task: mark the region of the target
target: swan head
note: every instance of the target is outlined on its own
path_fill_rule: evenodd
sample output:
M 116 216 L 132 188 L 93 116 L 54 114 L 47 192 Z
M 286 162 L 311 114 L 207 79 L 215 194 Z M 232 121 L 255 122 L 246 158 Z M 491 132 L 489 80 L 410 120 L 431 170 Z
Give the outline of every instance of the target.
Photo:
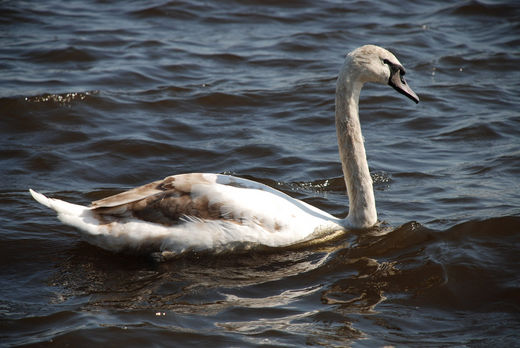
M 372 82 L 389 85 L 418 104 L 419 98 L 409 86 L 404 78 L 406 72 L 404 68 L 397 58 L 392 53 L 385 49 L 374 45 L 365 45 L 354 50 L 347 55 L 346 62 L 350 68 L 350 73 L 354 73 L 357 78 L 361 83 Z

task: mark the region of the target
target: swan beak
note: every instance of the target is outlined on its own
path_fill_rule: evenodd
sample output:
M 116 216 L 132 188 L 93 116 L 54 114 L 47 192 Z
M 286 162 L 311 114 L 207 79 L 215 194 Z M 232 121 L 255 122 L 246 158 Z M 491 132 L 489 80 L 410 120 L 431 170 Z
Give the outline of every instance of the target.
M 411 99 L 412 100 L 417 103 L 419 102 L 419 98 L 406 82 L 402 73 L 401 74 L 401 69 L 397 69 L 396 71 L 391 74 L 388 84 L 394 88 L 395 90 Z

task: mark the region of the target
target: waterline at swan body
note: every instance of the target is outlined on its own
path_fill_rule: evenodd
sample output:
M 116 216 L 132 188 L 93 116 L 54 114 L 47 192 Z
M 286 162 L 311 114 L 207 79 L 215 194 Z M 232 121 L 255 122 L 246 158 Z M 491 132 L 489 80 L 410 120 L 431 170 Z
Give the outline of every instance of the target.
M 335 118 L 340 156 L 349 199 L 349 213 L 345 219 L 339 219 L 302 201 L 293 198 L 264 184 L 228 175 L 195 173 L 175 175 L 92 203 L 89 207 L 77 205 L 50 198 L 31 190 L 32 196 L 40 203 L 56 211 L 60 220 L 64 223 L 78 228 L 86 241 L 105 249 L 114 251 L 129 250 L 181 252 L 187 250 L 227 250 L 242 245 L 263 245 L 273 247 L 286 246 L 329 235 L 339 231 L 368 228 L 378 223 L 371 177 L 369 173 L 358 114 L 358 102 L 361 89 L 366 81 L 386 84 L 418 103 L 419 99 L 407 84 L 403 77 L 405 70 L 395 56 L 385 49 L 370 44 L 349 52 L 337 80 Z

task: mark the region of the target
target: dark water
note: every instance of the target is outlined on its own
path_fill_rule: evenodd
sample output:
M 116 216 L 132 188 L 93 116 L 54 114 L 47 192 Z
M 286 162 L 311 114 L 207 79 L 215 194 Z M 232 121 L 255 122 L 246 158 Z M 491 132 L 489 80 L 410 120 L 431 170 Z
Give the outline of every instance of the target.
M 254 1 L 48 1 L 43 2 L 0 1 L 0 346 L 209 346 L 213 347 L 284 346 L 520 346 L 520 5 L 515 1 Z M 384 86 L 369 86 L 363 91 L 360 112 L 382 227 L 365 234 L 349 234 L 332 242 L 302 249 L 258 250 L 243 254 L 188 254 L 160 264 L 147 257 L 109 253 L 80 241 L 74 229 L 61 225 L 51 212 L 33 201 L 27 193 L 28 187 L 81 204 L 172 174 L 188 172 L 228 173 L 261 181 L 341 217 L 347 210 L 333 120 L 335 78 L 346 52 L 369 42 L 392 49 L 408 70 L 407 79 L 422 100 L 418 106 Z

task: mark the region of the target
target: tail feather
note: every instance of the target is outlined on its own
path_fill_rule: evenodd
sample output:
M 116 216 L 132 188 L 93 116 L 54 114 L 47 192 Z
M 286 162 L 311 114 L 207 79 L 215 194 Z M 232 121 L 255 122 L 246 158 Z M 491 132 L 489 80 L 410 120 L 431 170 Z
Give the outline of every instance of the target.
M 70 203 L 57 199 L 49 198 L 44 195 L 33 190 L 29 188 L 29 191 L 34 199 L 41 204 L 54 210 L 59 214 L 68 215 L 72 215 L 76 216 L 80 215 L 86 211 L 84 210 L 88 210 L 88 207 L 83 206 Z
M 91 208 L 66 202 L 58 199 L 49 198 L 31 189 L 29 191 L 35 200 L 45 206 L 55 210 L 60 221 L 66 224 L 77 228 L 82 238 L 91 244 L 98 246 L 106 250 L 115 251 L 120 251 L 125 249 L 146 251 L 151 250 L 159 250 L 162 242 L 169 236 L 169 231 L 167 227 L 153 224 L 143 221 L 128 219 L 122 219 L 112 224 L 108 224 L 100 223 L 98 216 L 92 212 Z

